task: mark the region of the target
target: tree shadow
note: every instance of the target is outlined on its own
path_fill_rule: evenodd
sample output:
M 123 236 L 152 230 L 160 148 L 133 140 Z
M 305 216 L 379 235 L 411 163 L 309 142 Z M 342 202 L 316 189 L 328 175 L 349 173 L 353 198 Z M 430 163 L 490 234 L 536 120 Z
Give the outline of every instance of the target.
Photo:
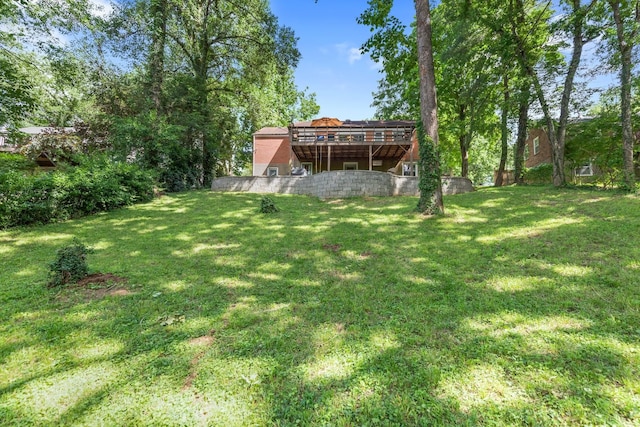
M 605 194 L 587 198 L 579 193 L 510 188 L 447 198 L 450 215 L 424 220 L 412 211 L 413 199 L 362 199 L 325 202 L 305 197 L 276 196 L 281 212 L 270 216 L 258 215 L 259 195 L 188 194 L 128 211 L 119 211 L 73 224 L 80 238 L 98 247 L 95 260 L 101 271 L 126 272 L 137 292 L 129 296 L 85 302 L 73 300 L 44 303 L 50 314 L 29 318 L 39 293 L 19 293 L 16 306 L 6 310 L 9 319 L 25 318 L 22 325 L 1 325 L 6 332 L 28 331 L 30 339 L 3 344 L 2 363 L 33 344 L 50 342 L 63 365 L 59 370 L 23 375 L 0 391 L 0 407 L 3 398 L 67 369 L 109 361 L 121 367 L 139 357 L 131 374 L 75 404 L 57 420 L 71 424 L 127 388 L 127 380 L 140 375 L 144 385 L 166 380 L 179 393 L 189 376 L 188 392 L 212 400 L 222 392 L 230 398 L 246 394 L 253 400 L 245 410 L 264 422 L 276 424 L 350 424 L 443 425 L 595 423 L 603 417 L 613 422 L 632 422 L 631 394 L 638 375 L 637 350 L 638 293 L 628 275 L 612 272 L 604 261 L 611 260 L 620 244 L 631 251 L 613 258 L 618 269 L 639 256 L 636 241 L 615 234 L 628 229 L 627 210 L 618 210 L 619 197 Z M 86 361 L 72 355 L 85 338 L 69 339 L 78 329 L 98 341 L 117 341 L 117 350 Z M 20 276 L 21 264 L 16 262 L 2 277 L 32 283 L 36 275 Z M 65 233 L 65 225 L 51 225 L 44 232 Z M 210 337 L 202 348 L 188 344 L 199 337 Z M 593 236 L 586 248 L 574 246 L 587 234 Z M 25 254 L 41 240 L 36 238 L 20 250 Z M 524 191 L 530 199 L 526 205 L 516 205 Z M 46 250 L 34 251 L 34 260 L 40 263 Z M 41 245 L 50 250 L 56 245 L 45 240 Z M 193 406 L 205 408 L 201 399 Z

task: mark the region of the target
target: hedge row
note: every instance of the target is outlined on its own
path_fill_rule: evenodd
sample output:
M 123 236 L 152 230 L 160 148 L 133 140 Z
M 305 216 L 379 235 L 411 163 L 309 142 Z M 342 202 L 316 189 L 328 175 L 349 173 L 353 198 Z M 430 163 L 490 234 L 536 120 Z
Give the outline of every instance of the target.
M 81 165 L 51 172 L 28 174 L 21 171 L 0 171 L 0 228 L 59 221 L 104 211 L 152 199 L 155 183 L 153 173 L 131 164 L 116 162 L 104 158 L 88 161 Z
M 552 183 L 553 179 L 553 165 L 544 163 L 529 169 L 525 170 L 524 177 L 525 182 L 531 184 L 541 184 Z

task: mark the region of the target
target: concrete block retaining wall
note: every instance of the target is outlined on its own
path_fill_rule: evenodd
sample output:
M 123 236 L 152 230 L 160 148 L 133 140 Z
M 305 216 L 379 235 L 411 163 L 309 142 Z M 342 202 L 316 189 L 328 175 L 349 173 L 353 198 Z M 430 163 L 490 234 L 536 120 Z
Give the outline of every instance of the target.
M 223 177 L 215 179 L 212 184 L 211 191 L 263 193 L 300 194 L 314 196 L 324 199 L 364 196 L 419 196 L 418 178 L 399 176 L 384 172 L 370 171 L 331 171 L 304 177 L 285 176 L 273 177 L 260 176 L 244 177 Z M 448 195 L 463 193 L 473 191 L 473 186 L 469 179 L 457 177 L 442 177 L 443 194 Z

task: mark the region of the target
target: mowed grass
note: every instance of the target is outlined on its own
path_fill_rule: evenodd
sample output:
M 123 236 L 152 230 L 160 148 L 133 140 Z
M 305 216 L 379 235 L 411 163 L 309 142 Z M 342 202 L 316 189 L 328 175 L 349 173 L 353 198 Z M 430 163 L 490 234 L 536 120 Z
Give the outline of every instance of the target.
M 260 195 L 195 192 L 165 196 L 150 203 L 65 223 L 0 232 L 0 425 L 630 425 L 640 425 L 640 198 L 619 193 L 539 187 L 511 187 L 446 197 L 446 217 L 426 218 L 414 213 L 414 198 L 362 198 L 326 201 L 300 196 L 272 195 L 281 212 L 268 215 L 259 214 Z M 56 290 L 46 289 L 48 266 L 59 247 L 69 244 L 74 236 L 96 249 L 89 257 L 90 270 L 127 278 L 127 283 L 106 283 Z

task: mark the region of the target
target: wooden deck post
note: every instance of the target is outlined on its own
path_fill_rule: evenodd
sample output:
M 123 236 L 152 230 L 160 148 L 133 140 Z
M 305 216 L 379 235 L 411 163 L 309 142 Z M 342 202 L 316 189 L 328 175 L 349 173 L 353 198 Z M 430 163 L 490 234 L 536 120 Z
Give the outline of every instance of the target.
M 328 145 L 327 160 L 327 171 L 330 171 L 331 169 L 331 145 Z

